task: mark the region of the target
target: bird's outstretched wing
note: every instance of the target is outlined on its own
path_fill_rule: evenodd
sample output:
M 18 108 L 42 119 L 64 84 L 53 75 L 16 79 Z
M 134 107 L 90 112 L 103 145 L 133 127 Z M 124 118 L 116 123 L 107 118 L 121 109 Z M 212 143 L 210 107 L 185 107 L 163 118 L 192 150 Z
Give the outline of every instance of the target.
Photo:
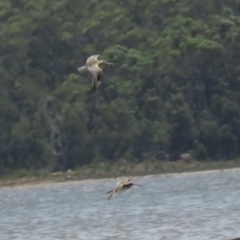
M 110 190 L 105 193 L 108 194 L 114 191 L 114 189 Z
M 100 68 L 96 67 L 92 67 L 91 69 L 90 67 L 90 70 L 93 76 L 92 81 L 92 83 L 94 91 L 96 91 L 101 79 L 102 74 L 102 70 Z
M 86 64 L 88 65 L 92 65 L 97 63 L 98 59 L 98 57 L 101 55 L 92 55 L 94 56 L 90 56 L 87 60 Z
M 112 189 L 105 193 L 108 194 L 112 192 L 116 189 L 116 187 L 122 183 L 122 181 L 120 181 L 116 184 L 115 188 Z
M 94 73 L 93 76 L 92 80 L 92 84 L 94 91 L 96 91 L 98 86 L 98 79 L 97 74 Z
M 109 201 L 111 199 L 113 195 L 121 189 L 123 185 L 120 183 L 121 184 L 117 184 L 115 188 L 111 191 L 110 190 L 111 193 L 108 199 Z

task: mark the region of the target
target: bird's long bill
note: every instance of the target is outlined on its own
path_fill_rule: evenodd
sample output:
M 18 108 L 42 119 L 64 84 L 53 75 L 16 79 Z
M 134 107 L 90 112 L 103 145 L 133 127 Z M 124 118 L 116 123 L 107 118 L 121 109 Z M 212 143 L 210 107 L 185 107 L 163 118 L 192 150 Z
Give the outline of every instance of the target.
M 114 63 L 106 62 L 105 63 L 105 64 L 110 65 L 114 65 Z
M 138 184 L 134 184 L 134 186 L 144 187 L 143 186 L 143 185 Z

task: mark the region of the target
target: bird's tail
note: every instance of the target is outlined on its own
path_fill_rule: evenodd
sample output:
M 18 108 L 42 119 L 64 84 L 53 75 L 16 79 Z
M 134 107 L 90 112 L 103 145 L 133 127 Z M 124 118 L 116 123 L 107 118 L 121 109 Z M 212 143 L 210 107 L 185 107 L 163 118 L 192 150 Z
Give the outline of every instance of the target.
M 86 66 L 81 66 L 83 67 L 79 67 L 77 70 L 80 72 L 85 71 L 87 69 Z

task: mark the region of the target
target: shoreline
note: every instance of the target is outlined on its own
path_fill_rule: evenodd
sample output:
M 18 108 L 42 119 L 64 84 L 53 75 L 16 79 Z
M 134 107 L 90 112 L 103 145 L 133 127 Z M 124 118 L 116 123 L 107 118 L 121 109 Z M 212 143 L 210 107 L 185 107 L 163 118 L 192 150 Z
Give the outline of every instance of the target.
M 132 163 L 128 163 L 124 161 L 118 162 L 113 165 L 105 164 L 101 163 L 94 166 L 87 166 L 74 170 L 76 171 L 69 170 L 65 172 L 50 173 L 38 171 L 35 174 L 31 172 L 25 172 L 26 176 L 19 177 L 8 175 L 4 178 L 0 178 L 0 189 L 4 189 L 28 187 L 32 187 L 45 186 L 55 184 L 66 184 L 70 182 L 81 182 L 98 180 L 105 181 L 111 179 L 116 179 L 128 177 L 134 178 L 137 177 L 166 176 L 186 175 L 210 173 L 214 173 L 224 171 L 240 171 L 240 160 L 233 160 L 235 161 L 217 162 L 201 162 L 197 161 L 185 162 L 180 161 L 172 162 L 145 162 L 136 164 Z

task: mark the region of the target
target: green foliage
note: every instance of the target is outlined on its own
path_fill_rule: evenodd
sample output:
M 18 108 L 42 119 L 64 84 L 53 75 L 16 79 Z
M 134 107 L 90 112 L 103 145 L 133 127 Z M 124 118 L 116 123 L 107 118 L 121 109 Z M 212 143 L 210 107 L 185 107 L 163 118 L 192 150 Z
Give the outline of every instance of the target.
M 234 158 L 240 156 L 240 77 L 240 44 L 240 1 L 233 0 L 225 1 L 213 0 L 193 1 L 185 0 L 181 1 L 163 0 L 138 1 L 134 0 L 117 1 L 37 0 L 5 0 L 0 3 L 0 125 L 0 163 L 1 169 L 40 169 L 63 170 L 102 161 L 116 161 L 124 158 L 130 161 L 141 161 L 147 158 L 163 159 L 167 154 L 176 159 L 181 153 L 190 152 L 198 159 L 206 159 L 210 158 L 218 160 Z M 101 54 L 101 58 L 115 63 L 114 67 L 104 67 L 103 82 L 96 93 L 91 92 L 91 76 L 87 73 L 78 74 L 77 67 L 83 65 L 88 55 Z

